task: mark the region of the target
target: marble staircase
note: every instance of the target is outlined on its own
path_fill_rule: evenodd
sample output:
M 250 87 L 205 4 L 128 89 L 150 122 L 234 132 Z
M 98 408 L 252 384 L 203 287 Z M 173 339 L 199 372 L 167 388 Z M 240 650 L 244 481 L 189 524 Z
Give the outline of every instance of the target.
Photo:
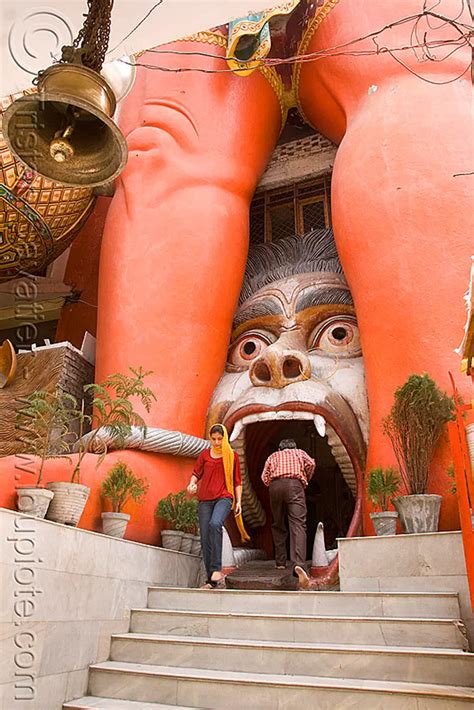
M 143 710 L 154 708 L 201 708 L 291 710 L 303 706 L 320 710 L 354 708 L 394 710 L 416 710 L 466 708 L 474 703 L 474 654 L 468 653 L 465 629 L 460 617 L 458 595 L 453 592 L 322 592 L 211 590 L 157 587 L 149 587 L 147 608 L 131 610 L 129 632 L 112 636 L 110 660 L 90 666 L 88 696 L 67 703 L 62 707 L 70 709 Z

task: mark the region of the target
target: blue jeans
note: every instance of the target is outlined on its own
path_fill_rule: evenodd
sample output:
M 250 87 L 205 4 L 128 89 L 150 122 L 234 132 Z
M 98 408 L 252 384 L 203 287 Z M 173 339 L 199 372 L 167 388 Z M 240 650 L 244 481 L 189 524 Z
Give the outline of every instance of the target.
M 198 510 L 201 542 L 204 562 L 209 581 L 213 573 L 221 570 L 222 564 L 222 542 L 223 534 L 222 529 L 225 521 L 231 510 L 232 502 L 231 498 L 219 498 L 214 500 L 202 501 L 199 502 Z

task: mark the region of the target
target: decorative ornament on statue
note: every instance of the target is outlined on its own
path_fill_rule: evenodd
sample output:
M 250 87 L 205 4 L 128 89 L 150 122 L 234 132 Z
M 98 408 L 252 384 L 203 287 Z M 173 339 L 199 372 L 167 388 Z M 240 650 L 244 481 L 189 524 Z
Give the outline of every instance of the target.
M 13 155 L 42 176 L 64 184 L 79 187 L 95 187 L 109 183 L 121 173 L 127 161 L 127 147 L 124 137 L 112 119 L 116 106 L 116 97 L 111 87 L 100 73 L 109 41 L 111 11 L 114 0 L 88 0 L 89 10 L 82 28 L 71 46 L 63 46 L 61 61 L 40 72 L 36 80 L 38 92 L 20 97 L 8 107 L 3 117 L 3 130 L 5 139 Z

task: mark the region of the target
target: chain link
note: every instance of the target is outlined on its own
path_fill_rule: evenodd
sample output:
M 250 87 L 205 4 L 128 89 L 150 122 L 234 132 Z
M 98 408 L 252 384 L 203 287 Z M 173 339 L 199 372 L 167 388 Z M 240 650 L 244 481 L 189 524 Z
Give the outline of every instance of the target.
M 63 47 L 62 62 L 72 62 L 77 55 L 80 55 L 80 60 L 83 65 L 99 73 L 105 60 L 105 57 L 108 47 L 111 25 L 111 13 L 114 0 L 87 0 L 88 10 L 84 23 L 73 43 L 72 47 Z

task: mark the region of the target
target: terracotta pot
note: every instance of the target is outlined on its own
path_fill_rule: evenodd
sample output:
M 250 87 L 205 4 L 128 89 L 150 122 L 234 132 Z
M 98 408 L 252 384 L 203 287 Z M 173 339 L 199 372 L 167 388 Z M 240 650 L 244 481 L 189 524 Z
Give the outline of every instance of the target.
M 47 514 L 46 519 L 73 526 L 77 526 L 90 493 L 90 488 L 81 484 L 66 482 L 51 482 L 46 485 L 47 489 L 54 492 L 53 504 L 49 507 Z
M 396 527 L 398 516 L 398 512 L 394 511 L 382 511 L 380 512 L 370 513 L 370 517 L 372 521 L 376 536 L 396 535 Z
M 399 514 L 403 533 L 415 533 L 436 532 L 438 528 L 440 508 L 442 500 L 442 496 L 434 494 L 417 494 L 415 495 L 401 496 L 394 499 L 393 503 Z
M 127 525 L 130 519 L 130 515 L 117 512 L 105 512 L 101 513 L 103 534 L 119 538 L 123 538 L 126 530 Z
M 23 486 L 18 486 L 16 489 L 18 498 L 17 501 L 17 507 L 20 512 L 39 518 L 44 518 L 51 502 L 54 496 L 53 492 L 44 488 Z
M 162 544 L 163 548 L 178 551 L 180 551 L 183 534 L 183 531 L 171 530 L 163 530 L 161 534 L 162 538 Z

